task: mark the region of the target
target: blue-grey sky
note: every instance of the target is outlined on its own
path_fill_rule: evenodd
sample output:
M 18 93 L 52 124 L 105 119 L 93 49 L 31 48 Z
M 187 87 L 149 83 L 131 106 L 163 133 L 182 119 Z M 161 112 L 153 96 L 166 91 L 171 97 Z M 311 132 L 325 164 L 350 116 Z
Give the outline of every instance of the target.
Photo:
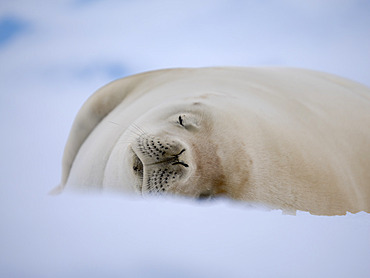
M 366 0 L 263 0 L 259 1 L 215 0 L 152 0 L 121 1 L 117 0 L 14 0 L 0 2 L 0 124 L 2 128 L 0 150 L 0 277 L 18 275 L 28 277 L 33 273 L 39 277 L 74 276 L 67 272 L 98 275 L 112 273 L 118 276 L 122 273 L 155 277 L 207 276 L 220 277 L 259 277 L 367 277 L 370 271 L 368 262 L 370 258 L 370 220 L 368 214 L 328 218 L 316 217 L 305 214 L 293 218 L 275 213 L 248 210 L 244 207 L 223 202 L 209 205 L 170 201 L 163 203 L 156 200 L 141 201 L 109 196 L 97 198 L 60 197 L 52 199 L 45 194 L 60 181 L 62 152 L 74 117 L 81 105 L 95 90 L 114 79 L 143 71 L 172 67 L 224 66 L 288 66 L 309 68 L 334 73 L 370 85 L 370 2 Z
M 54 1 L 50 3 L 46 1 L 21 1 L 7 1 L 0 4 L 0 58 L 7 67 L 1 70 L 2 75 L 12 76 L 27 75 L 32 71 L 30 78 L 39 78 L 43 73 L 48 80 L 75 79 L 79 84 L 89 79 L 96 80 L 97 86 L 106 81 L 132 73 L 166 67 L 229 65 L 251 66 L 256 65 L 270 65 L 304 67 L 327 71 L 357 80 L 369 84 L 370 61 L 368 51 L 370 47 L 370 2 L 362 0 L 326 0 L 294 1 L 290 0 L 274 1 L 229 1 L 223 0 L 207 1 L 143 1 Z

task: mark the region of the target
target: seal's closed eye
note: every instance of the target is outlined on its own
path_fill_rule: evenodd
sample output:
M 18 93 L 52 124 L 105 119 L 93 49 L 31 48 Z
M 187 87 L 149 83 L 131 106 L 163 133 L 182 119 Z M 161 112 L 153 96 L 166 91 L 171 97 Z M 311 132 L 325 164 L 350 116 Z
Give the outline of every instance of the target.
M 183 119 L 181 115 L 180 115 L 178 119 L 179 120 L 179 124 L 182 126 L 184 126 L 183 121 Z
M 199 130 L 200 126 L 200 117 L 194 113 L 186 113 L 184 114 L 176 115 L 176 124 L 188 131 L 195 131 Z

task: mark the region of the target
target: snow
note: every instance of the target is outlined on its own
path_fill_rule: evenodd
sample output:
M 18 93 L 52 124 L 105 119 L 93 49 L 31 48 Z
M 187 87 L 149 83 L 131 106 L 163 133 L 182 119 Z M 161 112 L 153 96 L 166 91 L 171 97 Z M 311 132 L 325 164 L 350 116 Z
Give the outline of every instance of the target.
M 21 276 L 26 277 L 107 277 L 186 277 L 367 277 L 369 273 L 370 239 L 370 220 L 367 213 L 350 214 L 346 216 L 326 217 L 315 216 L 300 212 L 295 216 L 284 215 L 279 211 L 270 211 L 254 208 L 224 200 L 204 203 L 177 198 L 167 199 L 141 199 L 109 195 L 99 196 L 75 196 L 66 195 L 57 197 L 35 197 L 30 200 L 25 196 L 23 202 L 10 202 L 0 216 L 2 220 L 0 270 L 1 277 Z
M 271 211 L 225 200 L 210 202 L 198 202 L 181 198 L 162 199 L 112 195 L 90 196 L 70 195 L 53 196 L 46 195 L 60 181 L 62 152 L 73 120 L 79 108 L 93 91 L 116 78 L 143 71 L 167 67 L 228 65 L 244 66 L 255 65 L 272 65 L 306 67 L 338 74 L 370 85 L 368 74 L 370 70 L 369 4 L 359 0 L 321 1 L 260 1 L 144 1 L 40 1 L 17 0 L 0 2 L 0 124 L 2 128 L 0 150 L 0 277 L 251 277 L 370 277 L 370 218 L 368 213 L 349 214 L 345 216 L 323 217 L 300 212 L 296 216 L 284 215 L 279 211 Z

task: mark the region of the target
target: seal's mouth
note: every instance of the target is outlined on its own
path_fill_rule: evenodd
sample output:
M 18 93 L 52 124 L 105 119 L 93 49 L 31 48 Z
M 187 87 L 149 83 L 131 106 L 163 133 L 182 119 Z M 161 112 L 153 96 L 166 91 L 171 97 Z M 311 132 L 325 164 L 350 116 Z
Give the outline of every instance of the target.
M 138 186 L 140 191 L 142 191 L 143 184 L 144 168 L 142 161 L 140 159 L 134 151 L 133 150 L 134 155 L 133 160 L 133 164 L 132 168 L 135 174 L 138 178 L 140 182 L 139 182 Z

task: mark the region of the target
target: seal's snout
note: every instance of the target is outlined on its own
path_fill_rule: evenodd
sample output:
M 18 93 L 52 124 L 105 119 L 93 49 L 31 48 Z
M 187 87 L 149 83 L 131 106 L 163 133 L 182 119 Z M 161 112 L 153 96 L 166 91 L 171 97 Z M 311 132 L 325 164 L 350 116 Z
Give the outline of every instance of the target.
M 138 189 L 143 193 L 162 193 L 167 191 L 174 187 L 179 181 L 184 179 L 189 173 L 191 163 L 188 148 L 185 143 L 169 138 L 165 138 L 145 135 L 147 136 L 140 136 L 132 146 L 134 153 L 133 165 L 132 168 L 136 176 L 140 178 L 141 182 Z

